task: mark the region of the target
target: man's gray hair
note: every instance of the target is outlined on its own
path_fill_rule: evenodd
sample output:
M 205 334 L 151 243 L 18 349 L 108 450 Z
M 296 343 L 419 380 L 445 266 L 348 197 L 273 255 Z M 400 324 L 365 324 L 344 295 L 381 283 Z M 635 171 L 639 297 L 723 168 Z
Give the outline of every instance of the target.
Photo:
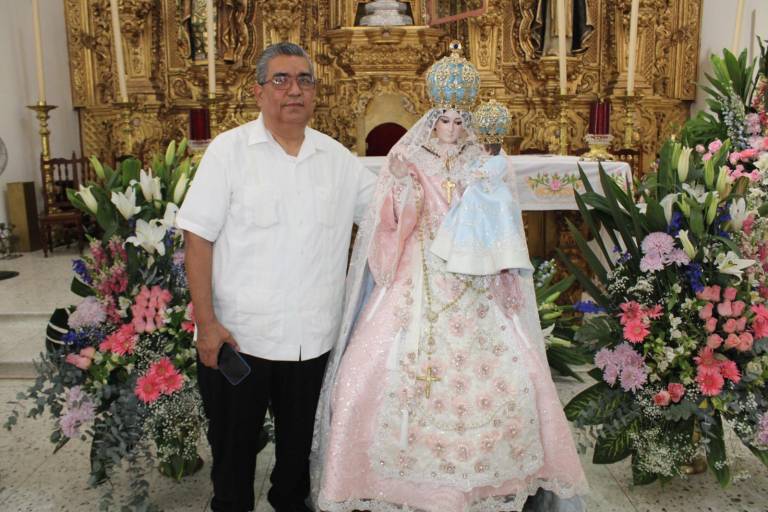
M 264 50 L 259 59 L 256 66 L 257 82 L 262 85 L 270 78 L 267 76 L 268 70 L 268 63 L 274 58 L 278 56 L 291 56 L 304 57 L 308 62 L 310 74 L 314 79 L 314 67 L 309 55 L 302 47 L 296 44 L 288 42 L 281 42 L 269 46 Z

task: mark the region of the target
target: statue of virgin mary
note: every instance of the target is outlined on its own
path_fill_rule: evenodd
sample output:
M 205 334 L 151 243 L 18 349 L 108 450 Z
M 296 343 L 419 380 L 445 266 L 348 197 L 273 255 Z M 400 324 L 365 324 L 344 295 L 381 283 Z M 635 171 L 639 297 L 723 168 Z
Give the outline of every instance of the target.
M 474 172 L 488 158 L 472 129 L 470 110 L 478 93 L 480 77 L 474 66 L 459 55 L 460 44 L 455 46 L 453 54 L 434 64 L 427 75 L 427 87 L 433 107 L 392 147 L 387 164 L 380 172 L 375 198 L 359 231 L 352 257 L 340 338 L 331 355 L 318 409 L 311 465 L 313 496 L 317 509 L 330 512 L 415 510 L 433 512 L 499 511 L 521 510 L 530 497 L 547 490 L 546 510 L 582 510 L 579 496 L 587 492 L 587 485 L 547 363 L 528 258 L 511 258 L 512 263 L 474 276 L 450 271 L 430 247 L 448 212 L 475 180 Z M 526 247 L 522 233 L 514 248 Z

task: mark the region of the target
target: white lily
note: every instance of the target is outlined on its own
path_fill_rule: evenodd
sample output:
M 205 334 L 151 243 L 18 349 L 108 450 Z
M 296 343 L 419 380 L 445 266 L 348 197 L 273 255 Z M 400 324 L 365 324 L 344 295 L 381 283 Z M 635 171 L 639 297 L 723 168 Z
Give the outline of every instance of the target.
M 700 185 L 692 186 L 685 182 L 682 186 L 683 190 L 685 191 L 700 204 L 704 204 L 708 193 L 704 186 Z
M 679 196 L 679 194 L 667 194 L 660 202 L 660 204 L 663 209 L 665 217 L 667 224 L 671 222 L 673 211 L 673 207 Z
M 141 208 L 136 206 L 136 193 L 134 187 L 128 187 L 125 193 L 121 192 L 112 192 L 111 201 L 117 208 L 123 217 L 127 220 L 131 218 L 136 214 L 140 212 Z
M 175 187 L 173 194 L 173 199 L 174 203 L 180 204 L 186 192 L 189 179 L 186 173 L 182 173 Z
M 680 230 L 678 233 L 678 237 L 681 242 L 683 246 L 684 252 L 687 254 L 689 258 L 693 259 L 695 256 L 697 251 L 691 242 L 688 236 L 688 230 Z
M 165 254 L 164 238 L 166 233 L 166 227 L 160 219 L 153 219 L 147 222 L 142 219 L 138 219 L 136 225 L 136 235 L 127 238 L 126 242 L 139 246 L 145 249 L 148 253 L 153 254 L 156 252 L 162 256 Z
M 726 188 L 728 184 L 728 167 L 722 166 L 720 169 L 716 183 L 716 189 L 718 193 L 722 196 L 727 195 Z
M 720 273 L 734 276 L 740 280 L 744 270 L 750 267 L 756 263 L 756 260 L 738 258 L 736 254 L 732 251 L 728 251 L 726 254 L 720 253 L 717 257 L 715 261 L 718 266 Z
M 79 190 L 77 193 L 83 201 L 88 209 L 95 215 L 98 210 L 98 203 L 96 199 L 93 195 L 91 191 L 92 186 L 86 186 L 80 185 Z
M 678 175 L 680 182 L 685 182 L 687 178 L 689 170 L 690 158 L 693 148 L 687 147 L 687 146 L 682 148 L 679 158 L 677 168 Z
M 161 185 L 159 177 L 153 177 L 151 168 L 148 172 L 141 168 L 140 173 L 140 186 L 145 199 L 147 202 L 151 202 L 155 200 L 162 200 Z
M 730 222 L 732 230 L 737 231 L 741 230 L 744 222 L 747 218 L 748 214 L 746 206 L 746 202 L 744 198 L 739 198 L 732 202 L 729 208 L 729 214 L 731 218 Z
M 170 202 L 167 203 L 164 215 L 162 222 L 164 226 L 168 229 L 175 227 L 176 216 L 180 208 L 175 204 Z

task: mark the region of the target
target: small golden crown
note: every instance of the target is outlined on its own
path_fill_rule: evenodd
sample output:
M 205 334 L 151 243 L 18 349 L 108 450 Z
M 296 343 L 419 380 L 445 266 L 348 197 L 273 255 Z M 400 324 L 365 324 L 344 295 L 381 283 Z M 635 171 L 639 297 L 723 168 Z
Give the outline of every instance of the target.
M 477 134 L 477 138 L 480 143 L 489 144 L 501 143 L 505 135 L 508 133 L 511 122 L 511 116 L 509 110 L 503 105 L 494 99 L 489 100 L 478 107 L 478 108 L 473 114 L 473 126 Z

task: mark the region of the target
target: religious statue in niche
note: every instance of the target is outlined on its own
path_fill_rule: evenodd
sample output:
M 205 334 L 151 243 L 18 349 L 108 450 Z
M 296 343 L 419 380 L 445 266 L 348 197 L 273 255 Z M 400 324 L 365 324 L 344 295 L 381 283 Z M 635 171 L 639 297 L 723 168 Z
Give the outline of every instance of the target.
M 413 25 L 413 20 L 410 10 L 409 2 L 405 2 L 394 0 L 372 0 L 372 1 L 358 3 L 357 25 L 362 26 L 390 26 Z
M 180 36 L 185 56 L 195 61 L 203 61 L 207 60 L 206 45 L 206 0 L 178 0 L 181 17 Z M 236 58 L 236 51 L 240 43 L 241 33 L 239 18 L 244 11 L 243 0 L 214 0 L 216 23 L 216 45 L 217 57 L 226 62 L 234 62 Z
M 531 31 L 533 45 L 538 56 L 545 56 L 558 55 L 558 35 L 557 12 L 558 4 L 557 0 L 537 0 L 535 6 L 535 14 Z M 581 53 L 588 49 L 588 42 L 594 31 L 594 26 L 589 11 L 588 0 L 565 0 L 566 20 L 566 48 L 570 56 Z

